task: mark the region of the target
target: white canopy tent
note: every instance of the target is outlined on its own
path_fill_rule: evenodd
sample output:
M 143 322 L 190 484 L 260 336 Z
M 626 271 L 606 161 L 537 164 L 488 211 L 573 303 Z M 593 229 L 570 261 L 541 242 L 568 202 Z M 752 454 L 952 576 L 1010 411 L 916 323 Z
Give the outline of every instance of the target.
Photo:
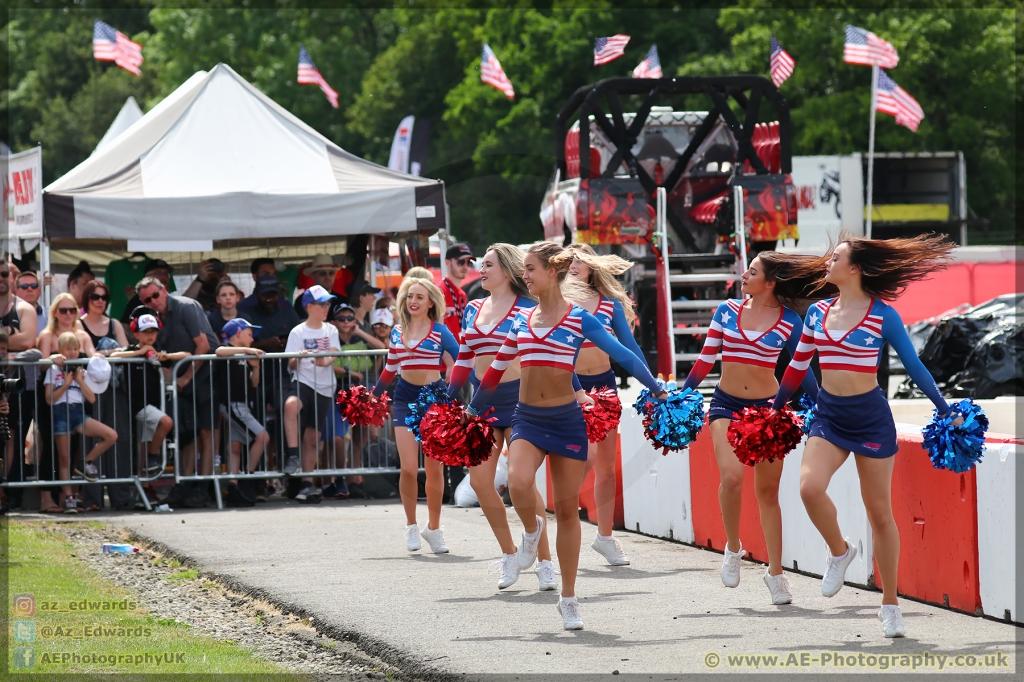
M 199 251 L 194 245 L 213 241 L 285 238 L 320 238 L 359 234 L 391 234 L 432 231 L 448 227 L 443 182 L 396 172 L 349 154 L 263 94 L 223 63 L 208 72 L 200 71 L 111 142 L 44 190 L 45 236 L 69 246 L 79 240 L 127 241 L 160 243 L 154 250 L 171 251 L 167 243 L 182 242 L 182 251 Z
M 143 117 L 141 110 L 133 96 L 129 96 L 121 109 L 110 126 L 93 151 L 93 155 L 111 143 L 122 133 Z

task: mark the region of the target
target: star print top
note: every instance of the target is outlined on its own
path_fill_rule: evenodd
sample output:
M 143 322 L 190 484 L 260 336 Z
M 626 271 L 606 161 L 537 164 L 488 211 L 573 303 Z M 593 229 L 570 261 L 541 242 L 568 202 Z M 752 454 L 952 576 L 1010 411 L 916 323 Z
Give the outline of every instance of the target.
M 519 356 L 521 367 L 542 366 L 574 372 L 575 361 L 584 340 L 588 339 L 654 392 L 662 390 L 643 361 L 615 339 L 593 315 L 579 307 L 570 305 L 561 321 L 543 334 L 536 332 L 531 325 L 531 319 L 536 308 L 520 311 L 515 317 L 510 330 L 490 367 L 482 378 L 479 389 L 473 399 L 472 407 L 478 410 L 485 405 L 490 394 L 499 383 L 502 375 L 514 358 Z
M 593 315 L 604 327 L 610 333 L 623 345 L 638 357 L 646 362 L 644 356 L 633 335 L 633 331 L 626 318 L 622 303 L 617 299 L 611 299 L 601 295 L 599 304 Z M 593 342 L 586 339 L 581 347 L 586 348 L 596 347 Z
M 852 330 L 831 332 L 826 329 L 826 317 L 831 307 L 839 298 L 821 300 L 811 306 L 806 316 L 799 344 L 781 383 L 774 405 L 777 409 L 787 401 L 807 371 L 814 352 L 818 352 L 821 370 L 841 370 L 874 374 L 878 368 L 881 350 L 885 342 L 891 344 L 912 379 L 932 401 L 942 415 L 949 411 L 949 407 L 939 391 L 933 378 L 920 360 L 896 310 L 882 301 L 873 299 L 863 319 Z
M 373 391 L 374 395 L 381 395 L 399 371 L 430 370 L 444 371 L 442 353 L 448 353 L 454 360 L 458 354 L 458 344 L 452 334 L 444 324 L 435 322 L 429 334 L 416 344 L 408 346 L 403 337 L 401 325 L 395 325 L 392 330 L 389 342 L 389 349 L 384 368 Z
M 799 338 L 800 316 L 795 312 L 781 305 L 779 316 L 774 325 L 764 332 L 747 332 L 742 329 L 740 322 L 743 310 L 743 299 L 730 299 L 720 304 L 714 315 L 699 358 L 695 363 L 684 384 L 684 388 L 697 388 L 713 367 L 720 349 L 723 362 L 732 362 L 774 369 L 783 347 L 788 349 L 791 356 L 795 354 Z M 804 390 L 813 398 L 817 393 L 817 384 L 812 373 L 806 373 L 803 382 Z
M 458 395 L 473 370 L 476 357 L 497 354 L 511 329 L 518 314 L 523 311 L 527 311 L 536 306 L 536 302 L 524 297 L 519 297 L 503 319 L 486 333 L 478 326 L 477 321 L 484 299 L 476 299 L 468 304 L 462 320 L 462 339 L 457 360 L 451 376 L 450 391 L 453 395 Z

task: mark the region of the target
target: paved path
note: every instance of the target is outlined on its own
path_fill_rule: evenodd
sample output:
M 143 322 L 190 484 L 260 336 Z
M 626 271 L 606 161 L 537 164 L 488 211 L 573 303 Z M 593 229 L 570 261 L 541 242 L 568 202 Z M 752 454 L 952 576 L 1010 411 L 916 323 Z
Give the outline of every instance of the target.
M 795 605 L 772 606 L 760 577 L 765 567 L 744 561 L 741 585 L 732 591 L 720 585 L 720 554 L 625 532 L 619 535 L 633 562 L 629 567 L 610 568 L 588 547 L 596 528 L 585 523 L 578 592 L 587 629 L 573 633 L 563 631 L 556 609 L 557 593 L 537 591 L 536 577 L 529 571 L 510 590 L 496 590 L 497 575 L 486 570 L 500 552 L 479 509 L 445 508 L 442 517 L 451 554 L 406 553 L 401 508 L 396 502 L 356 502 L 349 499 L 309 507 L 275 502 L 252 509 L 102 517 L 104 521 L 131 529 L 199 562 L 205 569 L 268 593 L 283 603 L 299 607 L 333 627 L 391 647 L 406 659 L 442 673 L 507 676 L 526 673 L 707 673 L 706 658 L 720 656 L 716 672 L 729 670 L 728 654 L 796 654 L 810 652 L 811 667 L 777 671 L 823 673 L 813 656 L 842 654 L 849 664 L 861 653 L 865 665 L 874 661 L 867 656 L 942 654 L 1004 655 L 1012 672 L 1024 629 L 904 600 L 908 638 L 886 641 L 876 618 L 881 595 L 846 586 L 834 599 L 822 598 L 818 579 L 791 574 Z M 836 668 L 829 662 L 828 672 L 868 672 L 864 669 Z M 509 508 L 516 538 L 522 528 Z

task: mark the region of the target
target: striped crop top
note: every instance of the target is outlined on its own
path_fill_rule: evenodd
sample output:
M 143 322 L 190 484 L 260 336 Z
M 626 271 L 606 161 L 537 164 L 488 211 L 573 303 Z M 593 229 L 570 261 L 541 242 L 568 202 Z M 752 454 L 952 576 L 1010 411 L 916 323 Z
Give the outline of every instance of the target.
M 730 362 L 774 369 L 783 348 L 787 348 L 791 356 L 795 354 L 799 340 L 800 316 L 795 312 L 781 305 L 778 320 L 767 331 L 748 333 L 740 326 L 744 300 L 730 299 L 720 304 L 713 317 L 699 358 L 692 368 L 683 386 L 692 389 L 700 385 L 712 368 L 720 350 L 723 363 Z M 804 389 L 813 398 L 817 393 L 817 385 L 812 373 L 807 373 L 803 382 Z
M 561 321 L 543 334 L 536 333 L 531 326 L 531 320 L 536 308 L 518 312 L 515 317 L 510 330 L 494 360 L 482 379 L 478 390 L 472 401 L 472 408 L 477 409 L 486 404 L 487 399 L 499 382 L 503 373 L 514 358 L 519 357 L 521 367 L 542 366 L 573 372 L 576 358 L 584 340 L 588 339 L 654 392 L 661 390 L 645 362 L 616 340 L 592 314 L 571 304 Z
M 452 334 L 444 324 L 435 322 L 429 334 L 414 345 L 407 346 L 403 337 L 401 325 L 395 325 L 391 333 L 385 367 L 373 391 L 374 395 L 381 395 L 392 380 L 398 371 L 432 370 L 444 371 L 442 353 L 448 353 L 454 360 L 458 354 L 458 344 Z
M 452 371 L 450 389 L 453 395 L 457 395 L 468 379 L 474 367 L 476 357 L 497 355 L 520 312 L 527 312 L 537 304 L 526 297 L 519 297 L 503 319 L 487 332 L 480 329 L 476 322 L 485 299 L 476 299 L 468 304 L 462 320 L 462 342 L 459 349 L 458 358 Z
M 643 361 L 645 358 L 635 339 L 632 329 L 627 320 L 622 303 L 617 299 L 612 299 L 601 295 L 599 304 L 593 315 L 604 327 L 610 333 L 623 345 Z M 592 341 L 585 340 L 581 348 L 589 348 L 596 347 Z
M 896 310 L 879 299 L 873 299 L 865 316 L 853 329 L 835 335 L 827 330 L 825 321 L 829 310 L 838 298 L 821 300 L 811 306 L 806 316 L 799 344 L 785 373 L 774 406 L 785 404 L 806 372 L 816 350 L 822 370 L 840 370 L 867 373 L 877 373 L 882 348 L 887 341 L 896 352 L 911 378 L 929 398 L 942 414 L 948 413 L 949 407 L 939 391 L 934 380 L 919 358 Z

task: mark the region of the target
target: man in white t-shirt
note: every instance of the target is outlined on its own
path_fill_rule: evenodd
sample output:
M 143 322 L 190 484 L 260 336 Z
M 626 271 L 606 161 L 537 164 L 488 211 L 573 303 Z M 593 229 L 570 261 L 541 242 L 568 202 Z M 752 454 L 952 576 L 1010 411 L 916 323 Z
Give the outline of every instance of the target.
M 301 461 L 301 472 L 312 472 L 316 467 L 318 445 L 317 441 L 319 430 L 335 407 L 336 378 L 333 369 L 333 356 L 309 358 L 301 357 L 288 360 L 291 379 L 284 407 L 284 421 L 286 445 L 286 461 L 284 473 L 289 476 L 297 473 L 300 467 L 299 437 L 302 436 Z M 319 285 L 313 285 L 302 295 L 302 305 L 308 316 L 306 321 L 291 330 L 285 348 L 286 353 L 310 354 L 341 349 L 337 330 L 333 325 L 325 323 L 335 296 Z M 313 477 L 303 477 L 302 487 L 295 499 L 301 503 L 319 503 L 322 499 L 322 491 L 313 485 Z

